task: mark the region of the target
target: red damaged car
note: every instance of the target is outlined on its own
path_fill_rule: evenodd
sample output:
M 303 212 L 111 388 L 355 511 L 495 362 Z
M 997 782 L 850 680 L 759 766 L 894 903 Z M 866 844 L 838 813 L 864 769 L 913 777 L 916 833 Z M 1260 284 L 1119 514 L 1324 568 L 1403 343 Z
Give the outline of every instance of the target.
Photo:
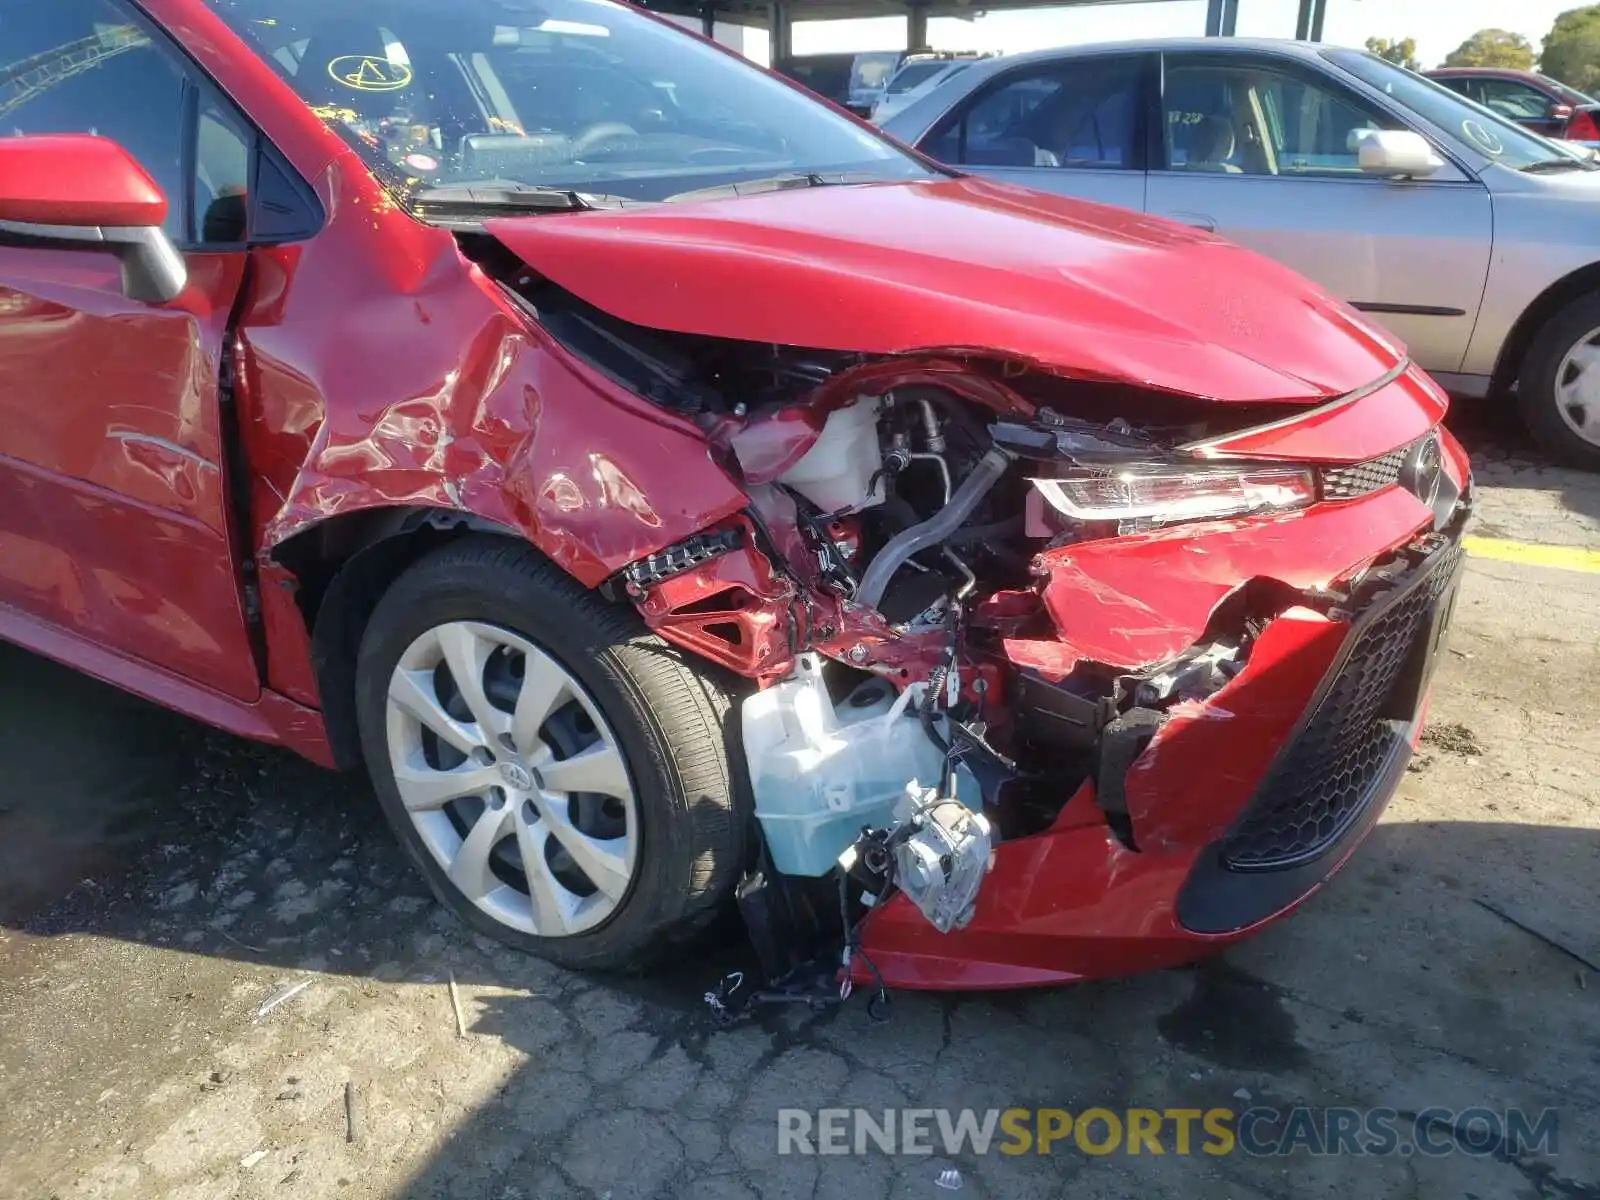
M 478 930 L 569 965 L 627 969 L 661 956 L 736 896 L 770 981 L 838 972 L 906 987 L 1004 987 L 1120 974 L 1191 960 L 1287 912 L 1335 871 L 1382 812 L 1414 744 L 1458 578 L 1470 479 L 1466 455 L 1440 424 L 1446 398 L 1383 332 L 1292 273 L 1222 241 L 1160 220 L 965 177 L 935 165 L 721 49 L 611 0 L 4 0 L 0 19 L 0 635 L 202 720 L 342 768 L 364 764 L 395 831 L 443 902 Z

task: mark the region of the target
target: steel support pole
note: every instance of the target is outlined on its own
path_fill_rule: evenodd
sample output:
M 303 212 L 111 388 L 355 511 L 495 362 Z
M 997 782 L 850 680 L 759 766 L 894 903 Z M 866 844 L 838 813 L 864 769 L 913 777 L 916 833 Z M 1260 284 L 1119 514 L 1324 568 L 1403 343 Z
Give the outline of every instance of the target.
M 1323 40 L 1327 4 L 1327 0 L 1300 0 L 1297 23 L 1296 38 L 1300 40 L 1319 41 Z
M 1239 0 L 1209 0 L 1207 16 L 1206 33 L 1207 37 L 1232 37 L 1236 35 Z
M 769 7 L 769 41 L 770 63 L 775 68 L 792 56 L 792 18 L 788 0 L 771 0 Z
M 928 49 L 928 12 L 926 4 L 918 3 L 907 4 L 907 50 L 911 52 L 924 51 Z

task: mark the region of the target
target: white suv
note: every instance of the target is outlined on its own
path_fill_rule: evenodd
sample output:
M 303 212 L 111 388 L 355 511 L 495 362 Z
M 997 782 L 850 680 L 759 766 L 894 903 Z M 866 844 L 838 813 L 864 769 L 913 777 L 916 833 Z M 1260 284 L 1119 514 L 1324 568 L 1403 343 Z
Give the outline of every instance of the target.
M 869 119 L 874 124 L 881 124 L 971 65 L 976 58 L 909 58 L 890 79 L 872 109 Z

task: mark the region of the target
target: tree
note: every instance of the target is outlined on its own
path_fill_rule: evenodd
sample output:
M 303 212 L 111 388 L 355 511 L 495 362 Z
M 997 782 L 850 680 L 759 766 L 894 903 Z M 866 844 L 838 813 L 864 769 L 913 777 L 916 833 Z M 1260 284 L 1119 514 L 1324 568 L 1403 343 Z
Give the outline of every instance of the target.
M 1589 92 L 1600 85 L 1600 3 L 1561 13 L 1544 44 L 1540 67 L 1544 73 L 1580 91 Z
M 1420 69 L 1420 64 L 1416 57 L 1417 44 L 1414 38 L 1394 39 L 1371 37 L 1366 40 L 1366 48 L 1372 53 L 1394 64 L 1413 71 Z
M 1475 33 L 1445 59 L 1444 65 L 1448 67 L 1492 67 L 1529 70 L 1534 66 L 1535 56 L 1531 45 L 1523 35 L 1500 29 L 1485 29 Z

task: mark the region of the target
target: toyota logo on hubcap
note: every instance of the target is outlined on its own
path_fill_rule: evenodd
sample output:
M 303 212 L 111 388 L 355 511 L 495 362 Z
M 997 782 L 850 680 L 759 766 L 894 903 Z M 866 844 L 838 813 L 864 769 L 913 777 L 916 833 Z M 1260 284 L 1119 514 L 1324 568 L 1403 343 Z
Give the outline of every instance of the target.
M 500 773 L 505 784 L 508 788 L 519 791 L 528 791 L 533 789 L 535 782 L 533 774 L 527 767 L 515 762 L 505 761 L 500 764 Z

